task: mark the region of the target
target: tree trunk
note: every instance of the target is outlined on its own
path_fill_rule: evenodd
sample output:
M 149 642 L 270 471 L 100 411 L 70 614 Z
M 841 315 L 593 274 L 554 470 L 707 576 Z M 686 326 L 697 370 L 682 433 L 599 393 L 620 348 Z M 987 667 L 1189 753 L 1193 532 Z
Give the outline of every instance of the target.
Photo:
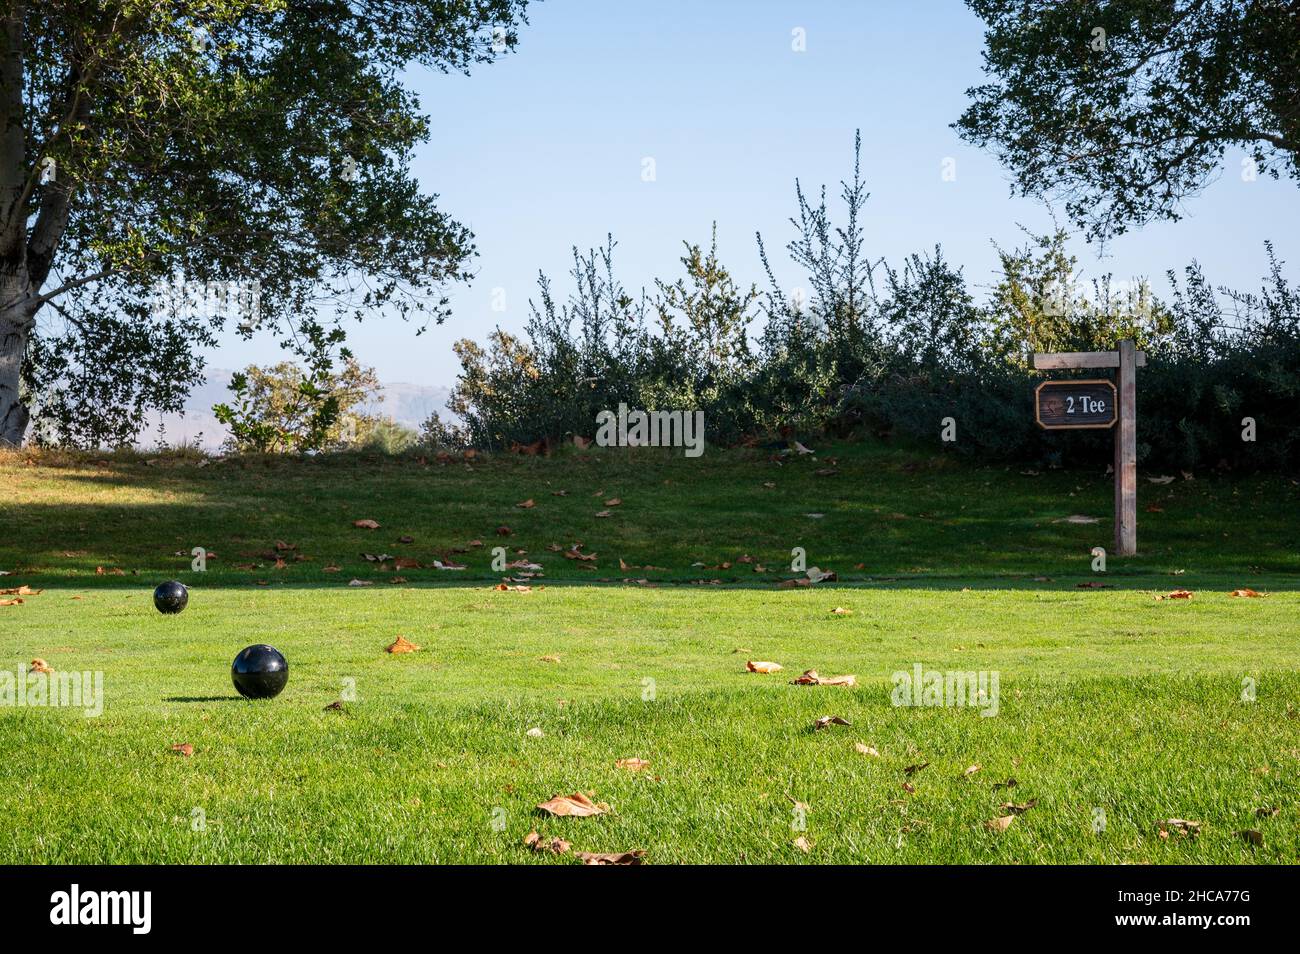
M 12 276 L 0 279 L 0 446 L 20 446 L 24 438 L 29 420 L 29 412 L 20 399 L 20 378 L 23 360 L 34 319 L 35 309 L 19 304 L 29 297 L 26 282 Z

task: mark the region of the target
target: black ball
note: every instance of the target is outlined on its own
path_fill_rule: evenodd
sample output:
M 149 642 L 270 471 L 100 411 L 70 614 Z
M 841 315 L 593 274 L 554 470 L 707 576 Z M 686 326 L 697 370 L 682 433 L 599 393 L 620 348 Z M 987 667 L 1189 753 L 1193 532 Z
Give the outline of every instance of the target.
M 166 614 L 176 614 L 184 610 L 188 602 L 188 590 L 185 585 L 177 581 L 169 581 L 159 585 L 154 592 L 154 605 L 159 612 Z
M 245 697 L 255 699 L 272 698 L 282 691 L 288 680 L 288 665 L 284 656 L 277 650 L 269 645 L 259 644 L 247 647 L 236 656 L 231 669 L 233 686 Z

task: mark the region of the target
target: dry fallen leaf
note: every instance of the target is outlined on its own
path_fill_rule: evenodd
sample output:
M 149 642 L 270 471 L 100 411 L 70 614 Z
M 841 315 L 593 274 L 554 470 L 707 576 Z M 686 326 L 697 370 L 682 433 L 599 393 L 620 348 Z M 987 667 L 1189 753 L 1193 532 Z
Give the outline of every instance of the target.
M 650 766 L 650 761 L 635 757 L 630 757 L 617 760 L 614 767 L 636 772 L 634 771 L 640 771 Z
M 372 519 L 363 519 L 354 521 L 353 525 L 358 528 L 362 528 L 375 530 L 380 528 L 380 524 Z
M 385 649 L 389 654 L 396 654 L 411 653 L 419 650 L 421 647 L 408 640 L 403 636 L 399 635 L 395 641 Z
M 979 772 L 982 767 L 978 764 L 971 764 L 963 773 L 963 777 L 968 778 Z
M 1005 812 L 1015 815 L 1022 814 L 1033 808 L 1037 805 L 1037 799 L 1030 799 L 1024 803 L 1018 804 L 1010 802 L 1003 803 L 1000 807 Z
M 814 730 L 820 730 L 825 728 L 832 724 L 837 725 L 849 726 L 852 724 L 841 717 L 827 715 L 816 719 L 813 726 Z
M 809 853 L 811 850 L 811 845 L 805 836 L 802 835 L 795 839 L 793 843 L 795 847 L 805 853 Z
M 610 807 L 603 803 L 595 803 L 587 795 L 577 792 L 572 795 L 564 796 L 558 795 L 547 801 L 538 805 L 538 809 L 545 813 L 556 816 L 586 817 L 606 813 Z
M 1161 821 L 1157 823 L 1157 829 L 1160 838 L 1167 839 L 1171 831 L 1178 833 L 1182 837 L 1195 837 L 1199 835 L 1202 822 L 1174 818 Z
M 856 685 L 856 678 L 853 674 L 828 677 L 821 677 L 816 670 L 807 670 L 800 676 L 793 680 L 791 684 L 800 685 L 845 686 L 851 687 Z
M 927 767 L 930 763 L 928 761 L 922 763 L 909 765 L 903 769 L 906 776 L 910 776 Z
M 52 673 L 53 669 L 49 665 L 44 659 L 39 657 L 32 660 L 30 666 L 30 670 L 37 673 Z
M 1193 596 L 1193 592 L 1185 589 L 1177 589 L 1167 594 L 1155 597 L 1158 600 L 1170 600 L 1185 599 L 1190 600 Z
M 534 507 L 535 505 L 534 499 L 530 498 L 526 500 L 516 504 L 515 507 L 522 509 L 530 509 Z
M 1265 595 L 1248 588 L 1242 588 L 1232 591 L 1230 595 L 1233 597 L 1242 598 L 1260 598 Z
M 539 657 L 539 661 L 547 663 L 556 663 L 560 662 L 560 657 L 557 653 L 553 655 L 546 655 Z
M 1015 820 L 1016 815 L 1008 815 L 989 820 L 984 823 L 984 827 L 989 830 L 999 832 L 1005 832 Z
M 575 852 L 574 856 L 581 860 L 583 864 L 596 866 L 603 865 L 642 865 L 645 850 L 638 849 L 630 852 L 610 853 Z
M 25 601 L 21 598 L 7 598 L 5 599 L 0 599 L 0 606 L 7 606 L 22 605 Z
M 189 757 L 193 755 L 194 749 L 193 745 L 189 743 L 179 743 L 171 745 L 171 750 L 185 757 Z
M 526 731 L 525 735 L 532 738 L 539 738 L 544 737 L 544 731 L 539 727 L 533 727 Z
M 543 839 L 537 831 L 532 831 L 524 839 L 524 845 L 535 852 L 547 852 L 555 854 L 564 854 L 570 850 L 570 843 L 558 837 L 559 836 Z
M 27 585 L 22 585 L 14 588 L 0 589 L 0 596 L 19 596 L 23 597 L 40 595 L 44 590 L 34 589 Z
M 746 670 L 750 672 L 765 674 L 772 673 L 779 671 L 783 668 L 780 664 L 768 661 L 751 661 L 746 661 Z
M 1255 830 L 1242 830 L 1235 832 L 1237 836 L 1242 838 L 1248 842 L 1252 847 L 1263 847 L 1264 841 L 1262 832 Z
M 831 612 L 832 615 L 839 616 L 845 616 L 852 615 L 853 611 L 850 609 L 843 607 L 835 607 Z
M 607 518 L 611 515 L 611 511 L 607 510 L 603 510 L 593 515 L 597 518 Z
M 854 744 L 855 751 L 856 751 L 860 754 L 875 757 L 880 757 L 880 753 L 873 747 L 860 742 Z
M 363 580 L 355 578 L 349 581 L 348 586 L 353 587 L 361 587 L 373 585 L 373 581 L 367 580 Z
M 604 501 L 604 505 L 607 507 L 611 507 L 620 506 L 623 501 L 619 497 L 614 497 Z

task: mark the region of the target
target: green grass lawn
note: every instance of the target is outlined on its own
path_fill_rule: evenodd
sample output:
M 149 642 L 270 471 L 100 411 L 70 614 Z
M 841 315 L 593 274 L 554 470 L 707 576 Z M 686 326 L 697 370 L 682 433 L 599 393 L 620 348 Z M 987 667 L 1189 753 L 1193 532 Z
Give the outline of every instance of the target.
M 574 862 L 523 848 L 528 831 L 564 837 L 577 851 L 645 850 L 647 862 L 1057 862 L 1294 863 L 1300 859 L 1300 677 L 1297 662 L 1297 488 L 1288 480 L 1212 478 L 1142 486 L 1138 558 L 1110 558 L 1106 576 L 1089 571 L 1090 547 L 1109 544 L 1109 480 L 1102 475 L 983 470 L 874 445 L 842 445 L 812 461 L 776 463 L 760 452 L 710 453 L 700 460 L 596 454 L 444 464 L 361 460 L 190 462 L 10 455 L 0 462 L 1 588 L 29 584 L 45 591 L 0 610 L 0 670 L 44 658 L 58 671 L 103 672 L 103 714 L 47 707 L 0 707 L 0 814 L 8 821 L 0 862 Z M 921 665 L 927 671 L 998 672 L 997 715 L 962 706 L 895 707 L 891 675 Z M 287 654 L 292 677 L 280 698 L 248 703 L 231 688 L 227 667 L 240 647 L 264 640 Z M 545 566 L 531 593 L 493 591 L 488 549 L 501 542 Z M 794 545 L 846 583 L 780 589 Z M 598 818 L 546 818 L 537 804 L 579 790 L 610 806 Z M 175 618 L 153 612 L 151 587 L 170 575 L 192 584 L 190 608 Z M 380 567 L 361 552 L 464 561 L 466 571 Z M 790 684 L 806 668 L 858 677 L 853 688 Z M 546 548 L 580 541 L 599 556 L 592 571 Z M 985 828 L 1007 802 L 1029 807 L 1002 833 Z M 219 553 L 207 575 L 186 570 L 195 544 Z M 1170 818 L 1200 821 L 1198 837 L 1158 830 Z M 423 647 L 408 656 L 383 652 L 400 633 Z M 745 673 L 747 659 L 781 662 L 780 674 Z M 267 556 L 279 539 L 295 547 L 281 570 Z M 1155 600 L 1175 586 L 1195 590 L 1192 600 Z M 1101 517 L 1096 525 L 1053 522 L 1073 513 Z M 1259 600 L 1226 595 L 1241 585 L 1269 593 Z M 629 756 L 650 761 L 640 773 L 614 766 Z M 663 570 L 618 570 L 619 557 Z M 811 729 L 826 714 L 852 723 Z M 1080 590 L 1076 583 L 1102 580 L 1114 589 Z M 341 712 L 324 708 L 354 688 Z

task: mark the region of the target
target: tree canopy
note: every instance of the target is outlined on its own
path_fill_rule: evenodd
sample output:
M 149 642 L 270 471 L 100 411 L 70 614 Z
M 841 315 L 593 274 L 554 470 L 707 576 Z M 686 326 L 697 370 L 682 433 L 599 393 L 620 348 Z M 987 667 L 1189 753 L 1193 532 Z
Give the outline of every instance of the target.
M 1155 219 L 1179 219 L 1185 199 L 1198 193 L 1222 169 L 1226 150 L 1236 146 L 1247 152 L 1242 175 L 1300 178 L 1300 1 L 1280 0 L 967 0 L 969 7 L 986 22 L 985 70 L 991 81 L 968 90 L 971 103 L 954 127 L 970 142 L 993 150 L 1014 175 L 1019 194 L 1063 199 L 1069 217 L 1093 238 L 1105 238 Z
M 268 329 L 290 348 L 313 337 L 322 321 L 386 310 L 423 321 L 444 319 L 446 284 L 466 278 L 474 251 L 470 233 L 420 190 L 408 167 L 415 146 L 430 137 L 430 121 L 402 77 L 409 66 L 465 72 L 513 48 L 528 0 L 121 0 L 9 0 L 0 31 L 0 443 L 22 441 L 33 406 L 56 439 L 117 444 L 133 437 L 147 408 L 177 409 L 202 369 L 199 350 L 229 325 L 245 336 Z

